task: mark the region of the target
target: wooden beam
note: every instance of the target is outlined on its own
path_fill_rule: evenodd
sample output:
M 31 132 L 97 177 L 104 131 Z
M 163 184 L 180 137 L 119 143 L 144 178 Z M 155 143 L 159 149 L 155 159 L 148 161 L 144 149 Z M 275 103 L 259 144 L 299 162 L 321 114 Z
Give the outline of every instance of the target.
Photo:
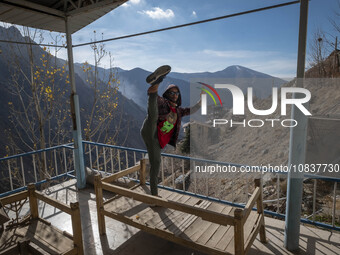
M 126 216 L 116 213 L 104 211 L 105 215 L 111 218 L 119 221 L 142 230 L 143 231 L 147 232 L 160 237 L 169 241 L 174 242 L 187 247 L 192 248 L 210 255 L 225 255 L 230 254 L 223 251 L 210 246 L 208 246 L 198 243 L 196 243 L 188 239 L 180 237 L 166 230 L 163 230 L 155 228 L 150 228 L 150 227 L 140 223 L 138 220 L 134 220 Z
M 178 210 L 183 212 L 195 215 L 201 218 L 210 222 L 228 226 L 229 225 L 234 225 L 234 218 L 231 216 L 218 213 L 212 211 L 208 211 L 204 209 L 184 204 L 169 200 L 159 197 L 146 194 L 142 194 L 132 190 L 106 183 L 102 183 L 102 188 L 109 191 L 128 197 L 130 197 L 136 200 L 149 204 L 153 204 L 167 208 L 172 209 Z
M 259 194 L 259 196 L 257 200 L 257 210 L 260 215 L 261 213 L 261 223 L 262 223 L 260 227 L 260 241 L 264 243 L 266 243 L 267 242 L 265 230 L 264 212 L 263 203 L 263 189 L 261 179 L 260 180 L 259 178 L 254 180 L 255 184 L 255 186 L 259 188 L 260 189 Z
M 10 195 L 0 199 L 1 203 L 4 205 L 10 204 L 14 202 L 26 199 L 28 196 L 28 191 L 21 191 L 21 192 L 14 194 Z
M 53 198 L 45 196 L 45 195 L 38 191 L 35 191 L 35 194 L 36 198 L 42 201 L 59 209 L 64 212 L 69 214 L 72 215 L 72 211 L 71 208 L 67 205 Z
M 101 178 L 100 174 L 96 174 L 94 178 L 94 186 L 96 197 L 96 201 L 97 213 L 98 223 L 99 233 L 100 235 L 104 235 L 106 233 L 105 218 L 103 213 L 104 207 L 103 202 L 103 198 L 102 185 Z
M 38 206 L 37 197 L 35 195 L 35 184 L 29 184 L 28 187 L 29 200 L 30 208 L 31 215 L 33 219 L 37 219 L 39 216 L 38 210 Z
M 102 182 L 112 182 L 122 177 L 137 171 L 142 167 L 140 165 L 136 165 L 134 166 L 133 166 L 117 173 L 111 175 L 102 179 Z
M 244 211 L 244 219 L 245 221 L 248 217 L 252 210 L 252 209 L 257 201 L 257 200 L 260 195 L 260 188 L 258 187 L 256 187 L 250 198 L 245 206 Z
M 72 212 L 71 217 L 72 221 L 73 237 L 73 241 L 75 246 L 76 246 L 79 255 L 83 255 L 84 254 L 83 245 L 82 234 L 81 219 L 79 207 L 79 202 L 74 202 L 76 203 L 70 203 L 70 205 Z
M 146 159 L 142 159 L 141 161 L 140 159 L 140 183 L 141 185 L 145 185 L 146 181 Z
M 256 237 L 259 232 L 261 225 L 261 217 L 255 224 L 253 228 L 255 229 L 250 238 L 246 241 L 245 246 L 245 254 L 249 251 L 253 243 L 256 238 Z
M 244 230 L 243 225 L 244 227 L 243 220 L 244 215 L 242 209 L 236 209 L 234 212 L 235 223 L 234 230 L 234 234 L 235 250 L 235 254 L 238 255 L 244 255 Z

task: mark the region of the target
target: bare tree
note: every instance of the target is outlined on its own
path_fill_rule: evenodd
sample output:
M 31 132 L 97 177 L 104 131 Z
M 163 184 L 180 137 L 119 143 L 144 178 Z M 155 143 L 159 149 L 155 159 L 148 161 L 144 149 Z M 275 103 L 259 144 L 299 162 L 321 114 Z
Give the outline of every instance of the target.
M 12 44 L 8 60 L 10 68 L 10 82 L 7 89 L 13 97 L 8 103 L 10 111 L 9 115 L 10 129 L 6 130 L 9 142 L 6 147 L 7 154 L 11 155 L 22 152 L 48 148 L 53 146 L 72 142 L 70 109 L 69 105 L 70 84 L 66 61 L 58 59 L 58 48 L 48 48 L 30 44 L 22 45 Z M 109 57 L 112 66 L 112 55 L 105 50 L 104 44 L 93 44 L 91 48 L 95 57 L 94 72 L 88 64 L 84 64 L 83 70 L 88 77 L 88 84 L 93 93 L 89 99 L 92 103 L 90 110 L 82 109 L 82 118 L 87 121 L 84 130 L 86 140 L 114 144 L 120 126 L 118 126 L 113 133 L 112 128 L 113 124 L 120 125 L 120 121 L 113 122 L 114 118 L 118 116 L 117 112 L 118 106 L 117 96 L 119 84 L 115 77 L 114 72 L 110 73 L 106 81 L 100 81 L 97 68 L 104 57 Z M 41 179 L 50 178 L 55 170 L 50 156 L 42 153 L 38 160 L 39 175 Z M 41 31 L 23 27 L 22 31 L 25 42 L 43 41 L 44 37 Z M 50 44 L 65 44 L 64 35 L 52 36 Z

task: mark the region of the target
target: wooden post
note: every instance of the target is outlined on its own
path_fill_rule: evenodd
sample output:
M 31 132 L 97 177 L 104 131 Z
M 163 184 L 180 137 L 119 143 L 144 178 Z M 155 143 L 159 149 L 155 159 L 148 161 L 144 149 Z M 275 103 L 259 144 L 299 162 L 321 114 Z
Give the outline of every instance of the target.
M 140 162 L 140 167 L 141 165 L 140 172 L 140 183 L 141 185 L 145 185 L 146 181 L 146 159 L 141 159 Z
M 235 254 L 238 255 L 244 255 L 244 229 L 243 214 L 243 210 L 241 209 L 235 209 L 234 214 L 235 223 L 234 228 L 234 234 L 235 250 Z
M 261 219 L 260 236 L 260 240 L 262 243 L 266 243 L 267 242 L 265 230 L 264 212 L 263 205 L 263 198 L 262 193 L 263 195 L 263 189 L 262 185 L 261 180 L 262 179 L 258 178 L 254 180 L 255 184 L 255 187 L 259 187 L 260 189 L 260 193 L 257 202 L 257 211 L 260 215 L 261 213 Z
M 79 205 L 79 202 L 74 202 L 76 203 L 70 203 L 70 205 L 72 212 L 71 216 L 73 233 L 73 237 L 74 245 L 76 246 L 79 255 L 83 255 L 84 254 L 83 247 L 82 233 L 81 220 Z
M 27 186 L 28 188 L 28 192 L 30 208 L 32 219 L 37 219 L 39 217 L 38 208 L 38 204 L 37 199 L 35 195 L 35 184 L 32 184 L 32 183 Z
M 105 217 L 102 211 L 103 211 L 103 198 L 102 185 L 101 178 L 100 174 L 96 174 L 94 178 L 95 178 L 94 184 L 96 196 L 97 213 L 98 221 L 99 234 L 102 235 L 106 234 L 105 219 Z

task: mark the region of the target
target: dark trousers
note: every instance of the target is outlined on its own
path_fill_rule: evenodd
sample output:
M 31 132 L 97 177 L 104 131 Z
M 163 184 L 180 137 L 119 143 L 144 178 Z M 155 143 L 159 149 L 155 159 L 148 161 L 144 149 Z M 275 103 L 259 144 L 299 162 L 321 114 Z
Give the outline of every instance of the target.
M 161 159 L 161 150 L 158 139 L 157 132 L 158 108 L 157 101 L 158 93 L 153 93 L 148 95 L 148 113 L 146 119 L 145 119 L 141 129 L 141 134 L 148 151 L 149 161 L 151 166 L 150 171 L 150 182 L 151 194 L 157 196 L 158 194 L 157 183 L 158 185 L 158 175 L 160 167 Z

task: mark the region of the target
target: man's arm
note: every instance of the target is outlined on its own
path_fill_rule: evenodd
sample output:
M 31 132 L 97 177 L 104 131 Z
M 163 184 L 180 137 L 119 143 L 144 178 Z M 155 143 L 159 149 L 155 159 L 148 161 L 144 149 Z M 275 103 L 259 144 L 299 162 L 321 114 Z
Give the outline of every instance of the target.
M 182 116 L 186 116 L 194 113 L 200 109 L 201 105 L 201 100 L 199 100 L 194 106 L 185 108 L 180 108 L 181 110 L 181 114 Z

